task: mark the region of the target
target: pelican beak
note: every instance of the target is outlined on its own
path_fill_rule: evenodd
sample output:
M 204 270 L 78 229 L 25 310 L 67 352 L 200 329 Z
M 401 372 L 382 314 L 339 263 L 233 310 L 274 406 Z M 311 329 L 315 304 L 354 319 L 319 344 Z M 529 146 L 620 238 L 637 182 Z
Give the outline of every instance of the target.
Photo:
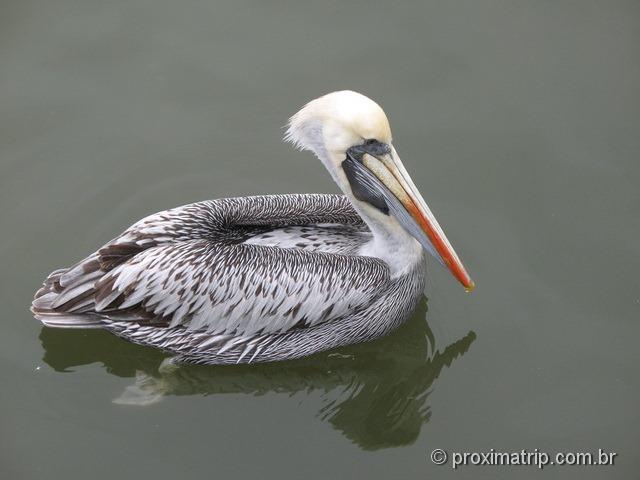
M 358 173 L 358 180 L 371 192 L 375 190 L 378 200 L 383 200 L 388 210 L 409 233 L 429 252 L 443 265 L 447 267 L 468 292 L 473 291 L 475 285 L 439 224 L 414 184 L 393 147 L 382 144 L 387 149 L 377 148 L 359 152 L 357 161 L 351 156 L 350 174 Z

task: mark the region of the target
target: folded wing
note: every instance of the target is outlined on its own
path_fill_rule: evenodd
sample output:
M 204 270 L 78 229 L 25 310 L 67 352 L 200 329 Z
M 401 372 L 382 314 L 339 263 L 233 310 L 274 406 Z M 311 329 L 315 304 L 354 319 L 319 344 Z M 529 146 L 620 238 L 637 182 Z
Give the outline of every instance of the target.
M 211 333 L 245 335 L 283 332 L 295 327 L 309 326 L 351 313 L 366 306 L 382 292 L 389 282 L 389 269 L 378 259 L 241 244 L 231 245 L 202 240 L 193 240 L 146 250 L 111 271 L 95 284 L 95 311 L 107 315 L 125 313 L 130 319 L 139 321 L 148 318 L 165 323 L 170 327 L 182 325 L 194 330 L 205 330 Z
M 382 292 L 389 282 L 389 273 L 385 264 L 377 259 L 248 244 L 244 243 L 254 232 L 279 226 L 336 223 L 361 227 L 362 221 L 345 198 L 337 195 L 304 194 L 300 195 L 275 195 L 215 200 L 193 204 L 152 215 L 138 222 L 98 251 L 73 267 L 52 272 L 36 295 L 32 308 L 37 317 L 50 326 L 81 327 L 99 325 L 98 317 L 169 327 L 179 326 L 218 334 L 248 335 L 279 332 L 331 320 L 366 306 Z

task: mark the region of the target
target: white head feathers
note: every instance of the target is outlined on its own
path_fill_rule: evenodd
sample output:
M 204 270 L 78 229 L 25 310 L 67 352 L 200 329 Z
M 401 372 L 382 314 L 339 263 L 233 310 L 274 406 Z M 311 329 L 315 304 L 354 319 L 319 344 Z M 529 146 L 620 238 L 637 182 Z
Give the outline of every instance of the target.
M 392 138 L 389 123 L 383 110 L 377 103 L 365 96 L 356 92 L 347 90 L 329 93 L 310 102 L 291 118 L 289 122 L 285 140 L 293 143 L 297 149 L 313 151 L 317 156 L 324 160 L 327 153 L 342 157 L 348 148 L 362 143 L 368 139 L 375 139 L 384 143 L 390 144 Z

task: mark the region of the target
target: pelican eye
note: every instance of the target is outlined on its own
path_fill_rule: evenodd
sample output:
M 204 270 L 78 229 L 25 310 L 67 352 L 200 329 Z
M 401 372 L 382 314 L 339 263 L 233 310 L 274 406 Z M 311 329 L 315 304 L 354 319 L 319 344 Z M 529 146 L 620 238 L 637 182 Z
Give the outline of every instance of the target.
M 366 153 L 373 156 L 379 157 L 391 153 L 391 147 L 387 144 L 372 138 L 364 140 L 364 143 L 350 147 L 347 151 L 347 156 L 356 160 L 361 161 L 364 154 Z

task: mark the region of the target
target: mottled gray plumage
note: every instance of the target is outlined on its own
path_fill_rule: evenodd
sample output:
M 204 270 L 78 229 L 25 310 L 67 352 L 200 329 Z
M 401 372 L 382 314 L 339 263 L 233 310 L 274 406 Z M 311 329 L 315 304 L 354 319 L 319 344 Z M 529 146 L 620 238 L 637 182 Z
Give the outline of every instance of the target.
M 311 101 L 290 119 L 285 138 L 299 148 L 313 152 L 345 195 L 301 194 L 256 196 L 205 201 L 157 213 L 142 220 L 75 266 L 50 273 L 32 303 L 32 311 L 46 326 L 66 328 L 103 328 L 131 341 L 172 351 L 178 360 L 199 363 L 263 362 L 296 358 L 316 352 L 381 337 L 402 323 L 417 303 L 424 288 L 424 251 L 428 251 L 470 291 L 474 284 L 434 216 L 414 184 L 394 148 L 389 123 L 381 107 L 367 97 L 352 91 L 333 92 Z
M 178 360 L 196 363 L 230 363 L 270 361 L 294 358 L 343 345 L 369 340 L 386 334 L 405 320 L 420 298 L 424 285 L 424 265 L 419 261 L 400 275 L 392 276 L 388 264 L 377 258 L 359 255 L 360 248 L 371 239 L 371 233 L 345 196 L 338 195 L 308 194 L 290 194 L 221 199 L 196 203 L 158 213 L 141 220 L 93 254 L 71 268 L 58 270 L 49 275 L 33 300 L 32 311 L 45 325 L 58 327 L 103 328 L 136 343 L 157 347 L 176 353 Z

